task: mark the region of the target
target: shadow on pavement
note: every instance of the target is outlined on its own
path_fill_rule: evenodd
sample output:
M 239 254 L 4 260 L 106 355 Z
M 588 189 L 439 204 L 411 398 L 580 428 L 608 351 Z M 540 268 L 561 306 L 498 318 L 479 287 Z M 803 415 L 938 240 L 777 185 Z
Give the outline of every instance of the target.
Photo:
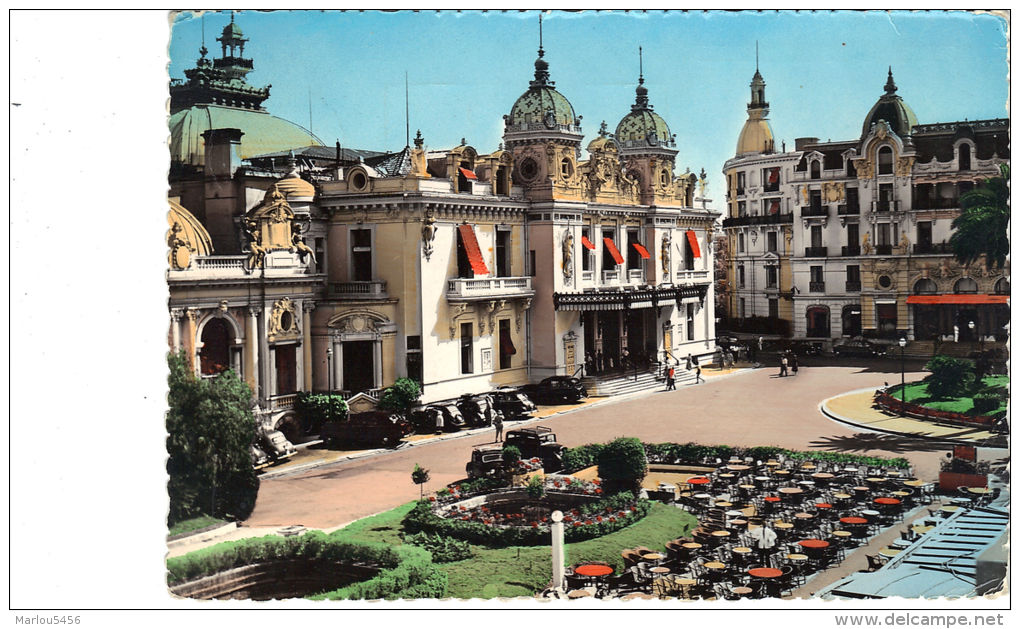
M 952 448 L 951 444 L 925 439 L 918 439 L 892 434 L 857 433 L 851 436 L 838 436 L 821 438 L 811 442 L 811 446 L 831 451 L 852 452 L 858 452 L 870 450 L 883 450 L 897 453 L 912 452 L 928 452 L 948 450 Z

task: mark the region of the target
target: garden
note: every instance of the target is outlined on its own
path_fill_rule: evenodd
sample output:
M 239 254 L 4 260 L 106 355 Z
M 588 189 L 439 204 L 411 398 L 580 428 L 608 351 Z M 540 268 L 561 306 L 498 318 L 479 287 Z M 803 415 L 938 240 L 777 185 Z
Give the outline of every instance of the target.
M 908 414 L 925 416 L 943 420 L 992 424 L 1005 415 L 1009 396 L 1009 375 L 988 375 L 988 364 L 981 360 L 974 361 L 939 355 L 928 362 L 925 368 L 932 373 L 921 381 L 887 387 L 879 396 L 878 403 L 888 410 L 896 412 L 903 406 Z

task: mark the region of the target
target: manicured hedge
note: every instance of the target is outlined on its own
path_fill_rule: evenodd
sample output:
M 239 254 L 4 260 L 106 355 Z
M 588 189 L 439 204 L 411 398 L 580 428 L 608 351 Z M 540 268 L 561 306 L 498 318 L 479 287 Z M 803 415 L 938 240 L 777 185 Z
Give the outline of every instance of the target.
M 791 459 L 800 460 L 810 459 L 820 461 L 869 465 L 880 465 L 901 468 L 910 467 L 909 461 L 903 457 L 889 458 L 831 452 L 807 451 L 798 451 L 772 446 L 758 446 L 747 448 L 740 448 L 724 445 L 707 446 L 693 443 L 680 444 L 674 443 L 644 443 L 646 454 L 650 463 L 679 464 L 714 464 L 716 459 L 727 460 L 732 456 L 745 457 L 749 456 L 757 460 L 766 460 L 781 455 Z M 605 446 L 604 444 L 589 444 L 568 449 L 564 454 L 564 473 L 572 473 L 596 464 L 599 454 Z
M 487 525 L 480 522 L 441 517 L 434 512 L 430 501 L 419 501 L 402 522 L 405 531 L 409 533 L 425 532 L 456 538 L 480 545 L 491 547 L 546 545 L 550 543 L 548 523 L 542 523 L 534 527 L 502 527 Z M 602 536 L 621 529 L 643 518 L 650 508 L 650 502 L 645 499 L 635 500 L 633 494 L 622 493 L 591 503 L 579 506 L 578 510 L 583 514 L 591 516 L 591 525 L 576 521 L 565 524 L 564 537 L 567 542 L 580 541 Z M 601 516 L 603 512 L 611 512 L 612 516 Z M 621 511 L 626 513 L 622 516 L 618 515 Z
M 445 595 L 445 577 L 432 563 L 431 556 L 426 550 L 411 546 L 391 547 L 379 544 L 357 544 L 344 541 L 317 531 L 311 531 L 299 536 L 289 537 L 268 536 L 224 543 L 167 560 L 168 584 L 173 585 L 248 565 L 271 561 L 302 558 L 334 562 L 362 562 L 376 565 L 382 570 L 371 579 L 314 597 L 333 599 L 361 599 L 439 597 Z

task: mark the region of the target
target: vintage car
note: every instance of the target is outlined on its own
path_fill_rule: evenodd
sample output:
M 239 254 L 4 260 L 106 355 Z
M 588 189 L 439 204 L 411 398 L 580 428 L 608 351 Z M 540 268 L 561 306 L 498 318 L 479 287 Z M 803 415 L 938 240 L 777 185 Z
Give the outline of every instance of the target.
M 465 418 L 455 404 L 434 404 L 414 409 L 410 412 L 409 417 L 415 431 L 419 433 L 440 432 L 455 432 L 466 426 Z
M 466 465 L 466 471 L 468 479 L 473 479 L 489 477 L 497 477 L 502 474 L 504 461 L 501 445 L 485 445 L 483 446 L 475 447 L 472 452 L 471 459 Z
M 489 394 L 493 400 L 494 408 L 501 413 L 505 421 L 521 420 L 530 418 L 537 408 L 533 402 L 516 388 L 507 387 L 505 388 L 498 388 Z
M 556 472 L 562 469 L 562 456 L 567 448 L 556 441 L 556 436 L 550 428 L 539 426 L 515 429 L 507 431 L 503 446 L 516 446 L 521 453 L 522 460 L 537 457 L 543 461 L 543 468 L 546 473 Z
M 587 397 L 587 390 L 578 378 L 567 376 L 552 376 L 544 379 L 537 384 L 524 385 L 520 390 L 530 398 L 535 404 L 561 404 L 576 403 Z
M 834 346 L 833 353 L 838 357 L 850 356 L 863 357 L 873 357 L 885 355 L 886 351 L 883 346 L 864 339 L 848 339 Z
M 396 447 L 403 437 L 411 433 L 411 423 L 398 415 L 394 415 L 386 411 L 369 411 L 351 414 L 346 420 L 338 422 L 327 422 L 322 425 L 321 436 L 328 446 L 343 445 L 356 445 L 376 447 Z
M 251 454 L 253 467 L 257 470 L 267 467 L 272 462 L 268 454 L 264 450 L 254 443 L 252 443 L 250 447 L 250 452 Z
M 460 397 L 456 403 L 456 406 L 460 412 L 466 424 L 474 427 L 491 426 L 498 412 L 494 406 L 492 397 L 487 394 L 480 394 L 476 395 L 466 394 Z
M 257 445 L 267 453 L 273 460 L 278 461 L 292 457 L 296 454 L 296 450 L 292 443 L 285 437 L 283 433 L 277 430 L 270 430 L 259 433 Z

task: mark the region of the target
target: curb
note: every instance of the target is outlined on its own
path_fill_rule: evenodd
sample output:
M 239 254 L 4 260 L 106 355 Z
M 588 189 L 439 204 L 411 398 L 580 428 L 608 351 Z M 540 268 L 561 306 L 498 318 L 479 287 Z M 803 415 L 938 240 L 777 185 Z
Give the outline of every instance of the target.
M 237 522 L 231 522 L 212 529 L 178 538 L 167 542 L 166 547 L 169 550 L 192 543 L 210 541 L 231 531 L 238 528 Z
M 1002 448 L 1006 446 L 984 445 L 981 441 L 969 439 L 958 439 L 928 435 L 921 433 L 905 432 L 879 428 L 866 424 L 859 423 L 858 421 L 838 414 L 828 408 L 827 403 L 837 397 L 873 391 L 874 387 L 860 389 L 848 391 L 826 399 L 819 403 L 818 408 L 821 414 L 831 420 L 871 432 L 896 435 L 925 440 L 937 443 L 947 443 L 971 445 L 988 448 Z M 914 420 L 922 424 L 921 420 Z

